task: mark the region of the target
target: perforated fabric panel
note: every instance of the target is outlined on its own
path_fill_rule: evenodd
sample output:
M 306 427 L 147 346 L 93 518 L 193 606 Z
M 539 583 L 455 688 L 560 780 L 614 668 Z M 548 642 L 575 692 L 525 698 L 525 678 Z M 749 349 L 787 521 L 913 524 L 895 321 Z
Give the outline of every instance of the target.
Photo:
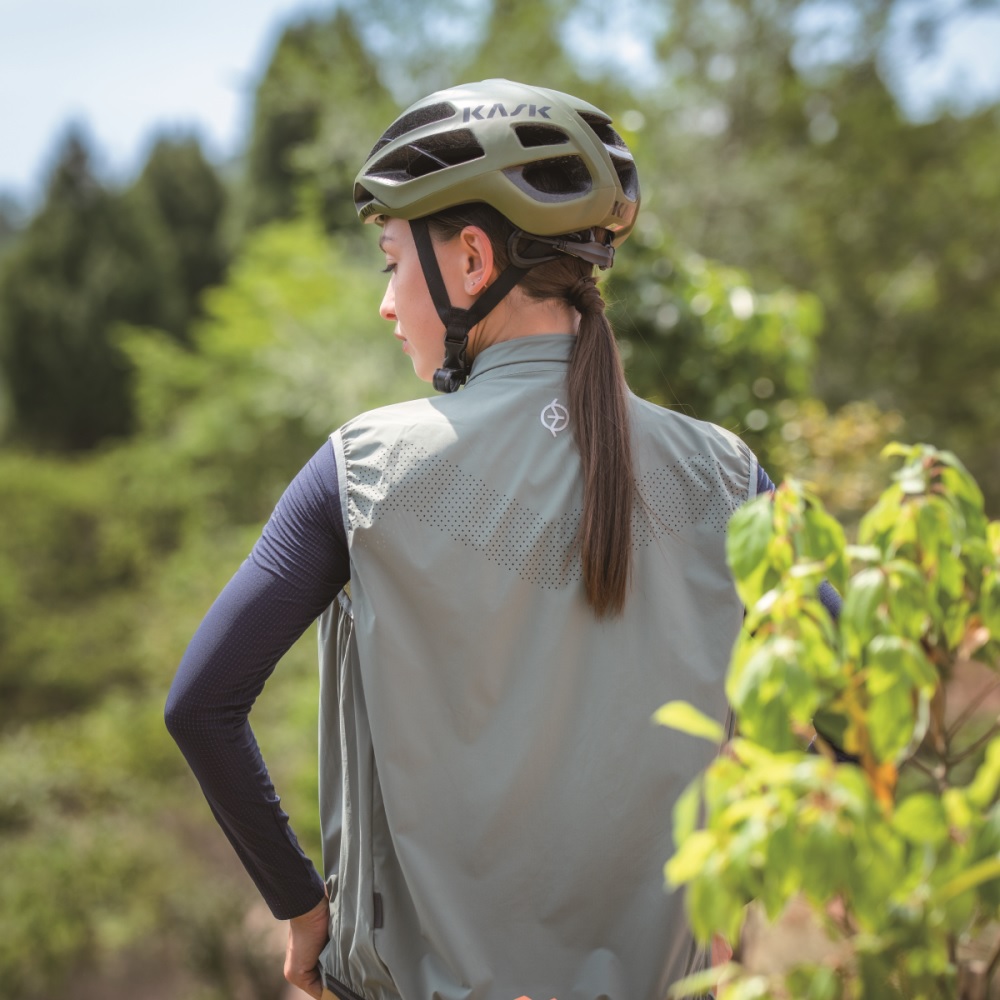
M 730 517 L 748 498 L 746 485 L 741 485 L 731 478 L 717 460 L 708 456 L 695 455 L 669 466 L 649 471 L 638 482 L 641 499 L 633 516 L 633 548 L 647 546 L 667 532 L 679 533 L 694 524 L 701 523 L 716 533 L 725 533 Z
M 366 464 L 350 463 L 348 509 L 351 531 L 369 528 L 379 519 L 398 512 L 410 514 L 421 523 L 447 535 L 505 569 L 542 588 L 562 588 L 581 578 L 582 570 L 575 543 L 581 511 L 574 508 L 556 520 L 547 520 L 531 507 L 412 442 L 403 442 L 377 451 Z M 733 481 L 714 458 L 697 455 L 644 474 L 637 484 L 641 498 L 633 512 L 633 549 L 644 548 L 667 534 L 681 534 L 697 523 L 715 533 L 724 533 L 732 512 L 747 499 L 746 487 Z

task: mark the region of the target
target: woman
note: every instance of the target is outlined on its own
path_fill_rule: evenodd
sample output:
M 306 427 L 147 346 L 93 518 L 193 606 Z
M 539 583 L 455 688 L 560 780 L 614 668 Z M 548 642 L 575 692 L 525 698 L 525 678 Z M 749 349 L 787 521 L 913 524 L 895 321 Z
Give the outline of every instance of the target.
M 357 178 L 355 197 L 362 220 L 377 223 L 390 277 L 381 309 L 419 375 L 444 394 L 363 414 L 337 431 L 287 490 L 249 559 L 213 606 L 184 657 L 168 702 L 167 719 L 232 843 L 276 916 L 291 919 L 285 976 L 310 995 L 371 1000 L 653 999 L 702 960 L 686 928 L 680 899 L 663 887 L 662 865 L 671 852 L 670 814 L 678 794 L 708 762 L 709 747 L 650 725 L 651 713 L 668 699 L 685 699 L 721 721 L 726 711 L 722 680 L 743 613 L 724 560 L 724 533 L 731 511 L 770 484 L 746 446 L 723 430 L 650 405 L 629 394 L 593 270 L 608 267 L 634 225 L 640 198 L 633 159 L 606 114 L 568 95 L 499 79 L 437 92 L 406 111 L 382 136 Z M 246 717 L 276 660 L 318 615 L 321 659 L 321 797 L 325 882 L 300 851 L 267 777 Z

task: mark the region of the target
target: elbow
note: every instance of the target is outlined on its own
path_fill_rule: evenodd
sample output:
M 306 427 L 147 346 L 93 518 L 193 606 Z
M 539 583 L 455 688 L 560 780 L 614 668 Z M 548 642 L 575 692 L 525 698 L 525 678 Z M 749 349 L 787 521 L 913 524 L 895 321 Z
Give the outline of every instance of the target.
M 196 725 L 197 712 L 196 708 L 175 682 L 169 693 L 164 706 L 164 721 L 166 729 L 178 745 L 183 748 L 186 739 L 190 737 Z
M 164 723 L 167 730 L 176 742 L 182 727 L 181 720 L 181 713 L 179 705 L 179 700 L 174 695 L 172 689 L 167 698 L 164 708 Z

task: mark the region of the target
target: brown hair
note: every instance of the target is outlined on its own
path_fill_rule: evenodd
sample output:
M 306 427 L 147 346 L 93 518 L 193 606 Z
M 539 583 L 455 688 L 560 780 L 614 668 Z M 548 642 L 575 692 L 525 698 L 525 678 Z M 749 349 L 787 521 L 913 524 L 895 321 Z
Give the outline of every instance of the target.
M 563 256 L 530 269 L 517 286 L 533 300 L 563 299 L 579 310 L 581 318 L 568 373 L 569 408 L 575 441 L 583 463 L 583 513 L 578 536 L 587 601 L 599 617 L 621 614 L 627 596 L 632 564 L 632 513 L 636 492 L 633 466 L 627 386 L 613 330 L 604 313 L 604 302 L 594 280 L 592 265 L 576 257 Z M 495 263 L 500 272 L 508 266 L 507 240 L 515 227 L 500 213 L 486 204 L 468 204 L 449 209 L 427 219 L 432 233 L 440 241 L 448 241 L 470 225 L 484 230 L 493 247 Z

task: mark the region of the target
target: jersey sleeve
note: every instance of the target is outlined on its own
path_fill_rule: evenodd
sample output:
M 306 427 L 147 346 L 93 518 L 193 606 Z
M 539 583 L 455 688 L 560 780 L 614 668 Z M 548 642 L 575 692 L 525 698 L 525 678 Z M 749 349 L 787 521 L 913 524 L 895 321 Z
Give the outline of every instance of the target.
M 773 493 L 775 489 L 775 485 L 763 467 L 757 464 L 757 485 L 756 496 L 760 496 L 769 493 Z
M 253 550 L 211 607 L 188 646 L 171 687 L 165 710 L 166 724 L 196 776 L 216 818 L 275 917 L 285 919 L 307 912 L 324 897 L 324 883 L 297 841 L 270 778 L 249 721 L 251 708 L 281 657 L 343 588 L 351 573 L 333 449 L 328 441 L 295 478 L 279 501 Z

